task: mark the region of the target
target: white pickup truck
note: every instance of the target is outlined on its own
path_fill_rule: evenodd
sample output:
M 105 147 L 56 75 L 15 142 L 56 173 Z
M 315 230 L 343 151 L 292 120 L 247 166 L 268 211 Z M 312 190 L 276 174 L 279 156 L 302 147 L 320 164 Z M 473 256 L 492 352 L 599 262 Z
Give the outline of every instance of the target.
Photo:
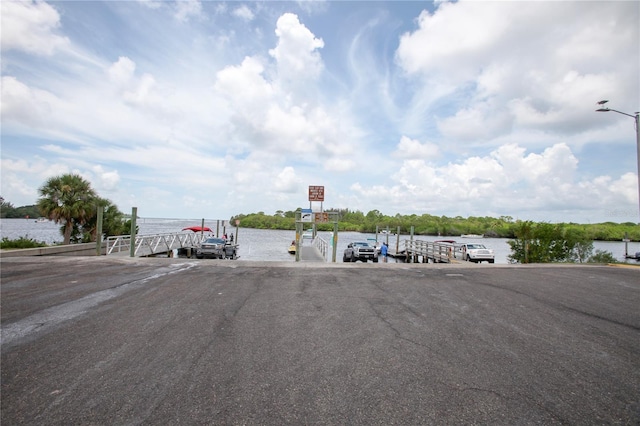
M 489 263 L 495 263 L 495 258 L 494 251 L 483 244 L 477 243 L 463 243 L 461 244 L 455 244 L 453 252 L 455 258 L 478 263 L 486 260 Z
M 343 262 L 356 262 L 358 259 L 365 263 L 369 260 L 377 264 L 378 260 L 378 252 L 375 247 L 370 245 L 366 242 L 353 242 L 349 243 L 343 254 Z

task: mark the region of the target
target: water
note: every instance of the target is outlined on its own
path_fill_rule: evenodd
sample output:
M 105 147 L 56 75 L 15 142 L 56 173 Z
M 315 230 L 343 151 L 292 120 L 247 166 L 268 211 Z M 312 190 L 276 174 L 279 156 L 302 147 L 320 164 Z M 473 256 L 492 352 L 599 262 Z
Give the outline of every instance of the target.
M 291 242 L 295 237 L 295 231 L 277 230 L 265 230 L 245 228 L 237 228 L 237 241 L 240 246 L 239 250 L 240 260 L 275 261 L 295 261 L 295 256 L 287 252 Z M 25 237 L 50 244 L 61 243 L 60 225 L 50 222 L 37 222 L 33 219 L 0 219 L 0 238 L 15 239 Z M 140 234 L 174 233 L 191 226 L 201 226 L 202 220 L 140 218 L 137 222 Z M 495 262 L 499 264 L 507 264 L 510 251 L 508 239 L 498 238 L 467 239 L 457 238 L 458 242 L 475 242 L 484 244 L 495 251 Z M 375 233 L 340 232 L 338 236 L 336 262 L 342 262 L 342 255 L 348 243 L 354 241 L 364 241 L 375 242 Z M 595 241 L 594 249 L 609 251 L 620 261 L 624 261 L 624 242 L 607 242 Z M 236 228 L 227 226 L 223 228 L 221 220 L 219 224 L 214 220 L 205 220 L 205 226 L 222 235 L 223 232 L 236 236 Z M 378 235 L 378 242 L 388 242 L 391 252 L 396 250 L 396 236 Z M 628 243 L 628 253 L 633 254 L 640 251 L 640 243 Z M 329 243 L 333 233 L 319 231 L 318 235 Z M 433 241 L 444 238 L 431 236 L 416 236 L 415 239 Z M 401 242 L 409 237 L 404 235 L 399 238 Z M 304 240 L 302 244 L 309 244 L 309 240 Z M 628 262 L 637 263 L 633 259 Z
M 11 240 L 17 239 L 23 237 L 45 243 L 51 245 L 57 243 L 62 243 L 63 239 L 60 231 L 61 225 L 56 225 L 53 221 L 38 222 L 34 219 L 0 219 L 0 238 L 6 237 Z

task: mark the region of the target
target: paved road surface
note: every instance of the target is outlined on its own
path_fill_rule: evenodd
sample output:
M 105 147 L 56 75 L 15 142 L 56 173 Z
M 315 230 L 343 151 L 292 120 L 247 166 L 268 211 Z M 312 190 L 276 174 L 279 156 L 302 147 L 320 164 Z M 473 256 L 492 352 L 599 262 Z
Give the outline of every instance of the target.
M 562 266 L 521 267 L 488 265 L 380 264 L 288 264 L 233 261 L 171 259 L 40 258 L 8 258 L 0 260 L 2 344 L 1 424 L 30 424 L 261 424 L 379 425 L 402 424 L 640 424 L 640 269 L 608 267 Z

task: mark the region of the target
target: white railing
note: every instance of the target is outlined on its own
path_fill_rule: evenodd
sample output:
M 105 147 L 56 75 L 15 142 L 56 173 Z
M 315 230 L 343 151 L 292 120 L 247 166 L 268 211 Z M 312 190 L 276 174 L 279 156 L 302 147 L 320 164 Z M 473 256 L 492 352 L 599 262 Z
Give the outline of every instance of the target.
M 439 262 L 444 262 L 449 263 L 453 255 L 453 247 L 451 244 L 434 242 L 419 240 L 405 240 L 404 242 L 406 255 L 409 259 L 421 256 L 425 259 L 430 259 Z
M 150 234 L 151 235 L 136 235 L 134 245 L 134 256 L 146 256 L 155 254 L 168 252 L 179 248 L 196 247 L 200 245 L 203 239 L 209 236 L 206 232 L 205 234 L 190 232 L 182 232 L 180 233 Z M 121 253 L 130 253 L 131 249 L 131 239 L 130 235 L 124 235 L 122 236 L 113 236 L 107 238 L 107 255 Z
M 317 248 L 325 260 L 326 261 L 328 261 L 329 245 L 329 243 L 320 237 L 316 237 L 313 241 L 313 245 Z

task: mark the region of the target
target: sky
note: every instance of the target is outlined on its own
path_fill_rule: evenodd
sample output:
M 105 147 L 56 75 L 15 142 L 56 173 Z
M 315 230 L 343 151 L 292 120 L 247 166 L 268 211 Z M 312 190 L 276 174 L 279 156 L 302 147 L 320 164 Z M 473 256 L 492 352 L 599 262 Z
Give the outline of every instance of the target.
M 313 209 L 345 208 L 366 213 L 374 209 L 386 215 L 487 216 L 540 221 L 590 223 L 639 221 L 636 131 L 633 118 L 613 112 L 596 112 L 596 102 L 607 98 L 609 107 L 633 115 L 640 107 L 640 1 L 262 1 L 5 1 L 0 2 L 1 32 L 1 196 L 16 207 L 37 203 L 39 187 L 50 177 L 75 172 L 88 180 L 97 192 L 127 214 L 136 206 L 139 217 L 227 219 L 238 214 Z M 308 187 L 325 186 L 325 202 L 308 202 Z

